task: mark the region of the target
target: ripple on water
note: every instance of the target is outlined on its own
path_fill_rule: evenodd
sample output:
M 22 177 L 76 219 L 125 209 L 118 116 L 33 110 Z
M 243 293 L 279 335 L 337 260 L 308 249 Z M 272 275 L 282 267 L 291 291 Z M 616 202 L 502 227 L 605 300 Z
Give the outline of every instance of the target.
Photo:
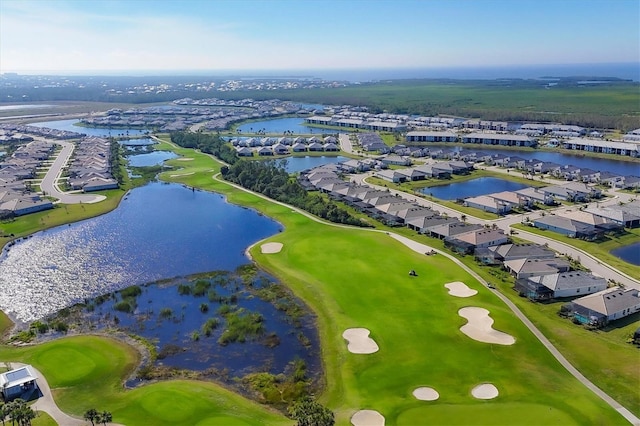
M 27 322 L 43 317 L 79 301 L 125 287 L 166 278 L 216 270 L 232 270 L 248 261 L 244 254 L 245 248 L 256 241 L 274 234 L 281 228 L 279 224 L 253 211 L 229 204 L 219 195 L 186 189 L 181 186 L 155 183 L 137 189 L 114 211 L 93 219 L 45 231 L 15 244 L 0 257 L 0 309 L 14 316 L 17 320 Z

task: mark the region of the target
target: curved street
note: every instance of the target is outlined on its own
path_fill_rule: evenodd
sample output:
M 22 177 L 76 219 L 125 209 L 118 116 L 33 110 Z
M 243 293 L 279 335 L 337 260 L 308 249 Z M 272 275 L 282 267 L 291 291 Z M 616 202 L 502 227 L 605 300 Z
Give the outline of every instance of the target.
M 63 141 L 52 141 L 41 138 L 35 138 L 37 139 L 54 143 L 62 146 L 62 149 L 50 167 L 40 184 L 41 189 L 46 196 L 57 198 L 60 203 L 69 204 L 78 204 L 85 203 L 87 204 L 99 202 L 107 198 L 102 195 L 79 194 L 64 192 L 58 187 L 58 180 L 62 173 L 63 168 L 65 167 L 74 151 L 74 146 L 72 143 Z

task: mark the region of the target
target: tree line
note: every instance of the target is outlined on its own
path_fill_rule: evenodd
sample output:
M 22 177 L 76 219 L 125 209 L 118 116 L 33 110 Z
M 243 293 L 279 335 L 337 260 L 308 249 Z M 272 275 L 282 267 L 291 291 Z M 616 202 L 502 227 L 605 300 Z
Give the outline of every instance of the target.
M 188 148 L 197 149 L 205 153 L 211 154 L 223 161 L 229 164 L 233 164 L 239 159 L 234 149 L 223 139 L 218 135 L 202 133 L 195 133 L 191 132 L 177 131 L 170 134 L 171 141 L 176 144 L 184 148 Z
M 332 222 L 364 227 L 369 225 L 356 218 L 332 201 L 316 193 L 308 193 L 294 177 L 290 176 L 281 163 L 276 162 L 248 161 L 242 160 L 237 162 L 229 167 L 223 167 L 222 172 L 224 179 L 233 182 L 253 191 L 261 193 L 270 198 L 295 206 Z

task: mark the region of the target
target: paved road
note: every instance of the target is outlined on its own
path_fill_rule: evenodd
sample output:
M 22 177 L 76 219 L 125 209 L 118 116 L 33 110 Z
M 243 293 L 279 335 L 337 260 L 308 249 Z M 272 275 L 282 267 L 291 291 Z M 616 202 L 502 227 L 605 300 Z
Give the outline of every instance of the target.
M 82 203 L 89 204 L 99 202 L 107 198 L 103 195 L 77 194 L 62 192 L 58 186 L 58 180 L 64 168 L 72 155 L 75 146 L 71 143 L 57 140 L 53 142 L 62 146 L 63 148 L 47 172 L 40 185 L 42 190 L 47 195 L 58 199 L 60 203 L 69 204 L 77 204 Z

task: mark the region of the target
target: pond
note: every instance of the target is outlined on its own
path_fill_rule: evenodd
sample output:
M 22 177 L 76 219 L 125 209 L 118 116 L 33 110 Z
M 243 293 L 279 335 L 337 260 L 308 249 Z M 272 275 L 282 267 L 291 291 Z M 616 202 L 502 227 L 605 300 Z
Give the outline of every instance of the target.
M 611 250 L 611 254 L 631 264 L 640 266 L 640 242 Z
M 439 186 L 430 187 L 419 189 L 424 194 L 431 195 L 436 198 L 443 200 L 452 200 L 461 199 L 505 191 L 514 191 L 526 188 L 527 185 L 497 178 L 489 177 L 481 177 L 481 178 Z
M 156 280 L 217 270 L 232 270 L 249 262 L 244 250 L 253 243 L 281 231 L 282 225 L 252 210 L 227 203 L 221 195 L 187 188 L 177 184 L 152 183 L 131 191 L 116 210 L 98 217 L 40 232 L 7 247 L 0 258 L 0 309 L 21 322 L 33 321 L 86 298 L 95 296 L 136 284 L 142 284 Z
M 117 141 L 122 145 L 127 146 L 141 146 L 152 145 L 157 143 L 158 142 L 151 138 L 141 138 L 139 139 L 125 139 Z
M 85 134 L 89 136 L 94 136 L 107 138 L 111 136 L 115 137 L 128 135 L 133 136 L 146 134 L 149 130 L 137 129 L 129 129 L 115 128 L 111 129 L 105 128 L 95 128 L 78 126 L 75 124 L 80 123 L 80 120 L 75 119 L 61 120 L 40 122 L 29 124 L 38 127 L 43 127 Z
M 129 166 L 134 167 L 139 167 L 159 165 L 163 163 L 166 159 L 167 160 L 179 157 L 175 153 L 168 151 L 153 151 L 153 152 L 128 156 L 127 158 Z
M 311 127 L 305 125 L 304 118 L 298 117 L 292 118 L 284 118 L 258 121 L 246 123 L 236 128 L 241 131 L 241 134 L 251 134 L 259 132 L 263 132 L 266 134 L 273 134 L 284 135 L 285 132 L 292 132 L 293 134 L 318 135 L 325 133 L 335 134 L 338 131 Z
M 304 361 L 309 371 L 320 372 L 318 339 L 314 325 L 314 318 L 303 305 L 271 277 L 258 271 L 252 266 L 245 266 L 232 273 L 223 271 L 128 288 L 123 291 L 88 300 L 79 315 L 66 313 L 64 318 L 73 317 L 87 329 L 104 329 L 112 327 L 141 336 L 154 343 L 158 352 L 157 366 L 218 373 L 224 370 L 230 376 L 241 376 L 258 370 L 278 374 L 284 372 L 288 363 L 297 358 Z

